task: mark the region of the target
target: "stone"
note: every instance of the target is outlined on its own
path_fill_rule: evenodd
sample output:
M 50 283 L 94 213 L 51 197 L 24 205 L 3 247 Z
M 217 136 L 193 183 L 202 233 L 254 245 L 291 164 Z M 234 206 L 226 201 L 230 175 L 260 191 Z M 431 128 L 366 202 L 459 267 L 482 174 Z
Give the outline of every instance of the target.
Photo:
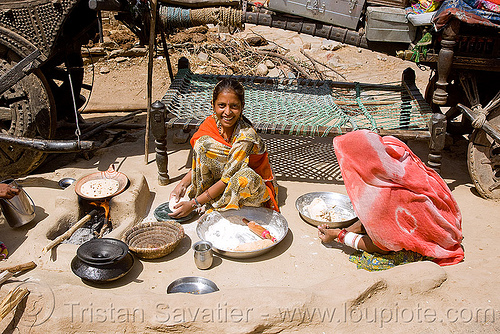
M 276 78 L 274 77 L 279 77 L 281 73 L 281 70 L 280 69 L 275 67 L 276 68 L 271 69 L 268 73 L 267 76 L 269 77 Z
M 311 48 L 311 43 L 307 42 L 303 44 L 303 49 L 306 50 L 310 50 Z
M 260 63 L 256 68 L 256 75 L 261 76 L 265 76 L 267 75 L 269 71 L 267 66 L 263 63 Z
M 104 66 L 100 68 L 100 73 L 102 74 L 106 74 L 110 72 L 110 71 L 109 67 L 105 66 Z
M 197 57 L 199 61 L 203 62 L 207 62 L 209 59 L 209 55 L 207 53 L 201 52 L 200 52 Z
M 267 40 L 265 38 L 258 36 L 250 36 L 252 37 L 248 37 L 245 39 L 247 43 L 251 46 L 263 46 L 268 44 Z
M 278 46 L 277 46 L 274 44 L 270 44 L 265 46 L 259 47 L 259 50 L 263 51 L 276 52 L 278 50 Z
M 126 61 L 130 58 L 124 57 L 119 57 L 115 58 L 115 60 L 117 63 L 121 63 Z
M 332 57 L 327 61 L 327 65 L 329 65 L 331 67 L 336 67 L 340 65 L 340 57 L 338 56 L 334 56 Z
M 291 79 L 295 79 L 296 77 L 296 75 L 292 72 L 288 72 L 287 74 L 287 78 Z
M 268 67 L 266 68 L 271 69 L 275 68 L 275 64 L 270 60 L 268 59 L 264 61 L 264 64 Z
M 338 42 L 329 40 L 325 40 L 321 46 L 321 49 L 324 50 L 335 51 L 340 49 L 346 46 L 345 44 Z
M 214 53 L 213 52 L 212 57 L 220 61 L 225 65 L 229 66 L 231 63 L 231 62 L 227 56 L 221 53 Z

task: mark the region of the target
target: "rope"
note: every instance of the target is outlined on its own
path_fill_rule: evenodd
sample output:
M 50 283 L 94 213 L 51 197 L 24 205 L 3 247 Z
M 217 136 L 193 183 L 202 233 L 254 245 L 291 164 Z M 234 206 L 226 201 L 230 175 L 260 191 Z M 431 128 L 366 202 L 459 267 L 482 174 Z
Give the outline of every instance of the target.
M 370 122 L 371 126 L 370 130 L 372 131 L 376 131 L 377 127 L 376 123 L 374 119 L 363 104 L 361 98 L 361 89 L 358 81 L 355 84 L 356 97 L 356 101 L 360 109 Z
M 178 7 L 173 7 L 161 6 L 159 10 L 159 15 L 164 27 L 171 28 L 184 27 L 188 27 L 192 26 L 190 15 L 190 10 Z
M 159 11 L 160 19 L 165 27 L 172 28 L 197 26 L 205 24 L 212 24 L 230 27 L 243 28 L 242 15 L 242 11 L 232 8 L 221 7 L 217 8 L 186 9 L 178 7 L 161 6 Z
M 467 74 L 461 73 L 460 76 L 460 82 L 464 91 L 464 92 L 472 107 L 472 110 L 477 114 L 477 118 L 470 123 L 475 129 L 482 128 L 485 123 L 490 112 L 497 107 L 500 103 L 500 91 L 496 94 L 494 98 L 483 108 L 480 102 L 480 99 L 477 84 L 475 77 L 468 73 Z

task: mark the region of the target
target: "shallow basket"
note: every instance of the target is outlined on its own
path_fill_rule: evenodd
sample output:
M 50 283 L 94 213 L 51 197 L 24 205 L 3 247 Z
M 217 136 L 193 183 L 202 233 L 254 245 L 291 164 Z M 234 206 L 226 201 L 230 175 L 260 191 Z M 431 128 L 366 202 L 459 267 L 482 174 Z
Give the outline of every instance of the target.
M 128 245 L 130 250 L 140 258 L 145 259 L 156 259 L 167 255 L 172 252 L 184 236 L 184 229 L 179 223 L 172 221 L 160 221 L 158 222 L 151 222 L 141 223 L 132 227 L 124 233 L 122 240 Z

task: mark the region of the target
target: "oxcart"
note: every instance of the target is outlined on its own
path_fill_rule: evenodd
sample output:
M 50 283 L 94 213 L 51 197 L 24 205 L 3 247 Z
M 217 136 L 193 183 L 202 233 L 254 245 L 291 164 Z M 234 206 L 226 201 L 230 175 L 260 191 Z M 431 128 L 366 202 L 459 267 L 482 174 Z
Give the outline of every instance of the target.
M 100 14 L 102 10 L 111 11 L 135 33 L 144 45 L 159 31 L 167 33 L 177 28 L 206 24 L 216 24 L 235 28 L 250 23 L 291 30 L 393 55 L 398 51 L 401 57 L 407 59 L 418 56 L 419 62 L 436 72 L 425 93 L 426 100 L 436 115 L 445 115 L 449 132 L 467 135 L 470 141 L 468 156 L 468 165 L 472 179 L 481 196 L 500 199 L 500 110 L 498 106 L 500 83 L 496 78 L 500 70 L 498 26 L 487 20 L 480 23 L 463 22 L 460 15 L 444 15 L 439 31 L 435 31 L 429 23 L 415 26 L 407 21 L 403 8 L 409 4 L 392 0 L 310 1 L 289 2 L 281 0 L 270 0 L 264 3 L 227 0 L 168 0 L 162 3 L 126 0 L 36 0 L 18 1 L 2 0 L 0 4 L 0 127 L 0 173 L 3 178 L 25 175 L 34 170 L 49 153 L 78 151 L 92 148 L 93 142 L 80 140 L 79 117 L 78 110 L 84 103 L 80 90 L 91 88 L 83 84 L 83 65 L 81 47 L 100 32 Z M 75 137 L 56 140 L 57 125 L 62 119 L 75 123 Z M 428 138 L 444 133 L 445 126 L 426 128 Z M 438 139 L 431 142 L 431 149 L 437 153 L 445 141 Z M 401 126 L 409 130 L 404 121 Z

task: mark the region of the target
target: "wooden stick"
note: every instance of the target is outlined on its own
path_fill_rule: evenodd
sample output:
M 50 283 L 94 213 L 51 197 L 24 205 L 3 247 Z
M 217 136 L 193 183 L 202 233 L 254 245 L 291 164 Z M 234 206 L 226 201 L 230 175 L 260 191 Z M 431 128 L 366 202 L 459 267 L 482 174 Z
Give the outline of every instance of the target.
M 63 241 L 69 238 L 77 229 L 81 227 L 92 218 L 92 216 L 96 214 L 98 210 L 92 210 L 92 211 L 81 219 L 63 234 L 55 239 L 46 246 L 43 248 L 42 252 L 45 252 L 44 253 L 48 251 Z
M 136 115 L 143 112 L 145 110 L 140 109 L 130 113 L 117 119 L 113 120 L 110 121 L 100 125 L 92 130 L 89 131 L 85 133 L 81 136 L 82 139 L 86 139 L 97 133 L 98 133 L 113 125 L 117 124 L 121 122 L 126 121 L 132 118 Z
M 156 34 L 156 28 L 157 6 L 157 0 L 151 0 L 151 14 L 152 16 L 150 26 L 149 45 L 148 66 L 147 89 L 147 98 L 148 100 L 146 120 L 145 135 L 145 164 L 148 165 L 149 141 L 150 133 L 149 128 L 150 130 L 150 119 L 152 100 L 152 87 L 153 65 L 154 60 L 153 56 Z
M 21 300 L 29 294 L 29 290 L 25 288 L 21 288 L 17 287 L 16 288 L 10 291 L 7 295 L 2 301 L 0 305 L 0 321 L 7 316 L 9 312 L 17 306 L 21 301 Z
M 32 261 L 22 264 L 0 268 L 0 271 L 7 271 L 12 273 L 16 273 L 22 271 L 30 270 L 35 268 L 38 265 Z
M 9 279 L 13 277 L 14 274 L 12 272 L 6 271 L 2 271 L 0 274 L 0 285 L 2 284 Z

